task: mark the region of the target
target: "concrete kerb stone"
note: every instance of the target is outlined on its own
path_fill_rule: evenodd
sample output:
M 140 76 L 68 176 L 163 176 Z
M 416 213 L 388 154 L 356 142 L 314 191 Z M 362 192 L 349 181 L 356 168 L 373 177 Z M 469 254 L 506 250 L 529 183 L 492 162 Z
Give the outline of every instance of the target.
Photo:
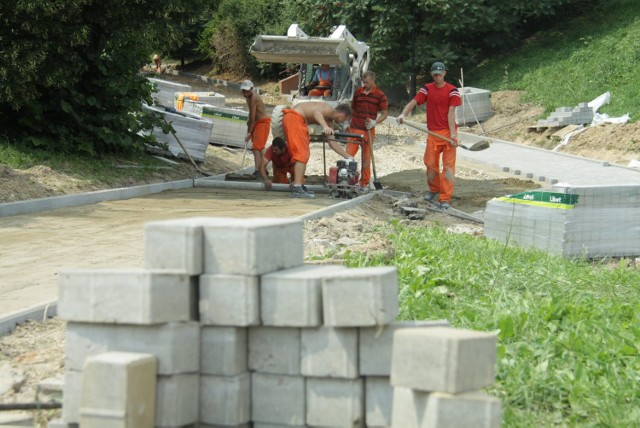
M 91 204 L 107 201 L 121 200 L 134 198 L 162 192 L 168 190 L 173 190 L 189 188 L 194 186 L 192 179 L 183 180 L 115 189 L 98 191 L 73 195 L 56 196 L 52 197 L 0 204 L 0 217 L 6 217 L 18 215 Z
M 49 318 L 51 318 L 57 315 L 57 301 L 52 301 L 40 304 L 15 312 L 11 313 L 0 318 L 0 336 L 10 333 L 15 330 L 16 326 L 30 320 L 39 321 L 43 321 Z
M 356 198 L 339 203 L 298 217 L 298 218 L 304 222 L 330 216 L 339 212 L 347 210 L 352 208 L 360 204 L 368 201 L 375 196 L 378 192 L 373 192 L 365 195 L 361 195 Z

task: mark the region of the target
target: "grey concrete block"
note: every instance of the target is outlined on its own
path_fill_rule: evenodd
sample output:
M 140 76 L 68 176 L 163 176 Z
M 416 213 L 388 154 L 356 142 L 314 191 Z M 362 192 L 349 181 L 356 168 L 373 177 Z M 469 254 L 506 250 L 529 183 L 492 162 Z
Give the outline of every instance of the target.
M 214 376 L 202 375 L 200 381 L 200 421 L 207 424 L 232 426 L 244 424 L 250 422 L 251 418 L 251 378 L 249 373 L 245 373 L 235 376 Z
M 271 424 L 258 422 L 254 422 L 253 424 L 253 428 L 305 428 L 308 426 L 304 425 L 291 425 Z
M 156 399 L 156 427 L 182 427 L 186 425 L 194 424 L 198 423 L 199 386 L 199 380 L 200 376 L 197 374 L 179 374 L 181 375 L 162 376 L 158 376 L 157 380 Z
M 251 415 L 254 422 L 277 424 L 289 426 L 304 425 L 306 404 L 305 399 L 305 378 L 301 376 L 294 376 L 267 374 L 255 372 L 251 376 Z
M 322 327 L 315 329 L 302 329 L 301 340 L 301 372 L 304 376 L 323 377 L 356 378 L 358 374 L 358 333 L 356 328 L 336 328 Z
M 336 265 L 305 265 L 305 266 L 275 272 L 261 276 L 260 294 L 261 304 L 261 317 L 263 325 L 272 326 L 297 327 L 316 327 L 322 325 L 322 299 L 321 282 L 323 277 L 339 270 L 345 270 L 345 267 Z
M 435 427 L 464 428 L 472 427 L 485 428 L 499 428 L 501 425 L 501 403 L 499 399 L 480 392 L 473 392 L 453 395 L 440 392 L 434 392 L 429 394 L 425 418 L 426 420 L 426 426 Z
M 250 370 L 265 373 L 295 375 L 300 374 L 301 334 L 300 329 L 296 328 L 260 327 L 251 327 L 249 330 L 248 351 L 248 365 Z
M 147 353 L 155 355 L 159 361 L 158 372 L 162 374 L 192 373 L 199 371 L 200 341 L 200 330 L 197 322 L 175 323 L 147 326 L 75 323 L 69 322 L 66 327 L 65 352 L 65 368 L 78 371 L 82 370 L 85 360 L 89 357 L 106 352 L 113 351 Z
M 393 335 L 396 330 L 403 328 L 436 327 L 450 327 L 449 321 L 444 320 L 433 320 L 431 321 L 396 321 L 384 326 L 378 328 L 372 327 L 359 329 L 359 372 L 361 376 L 390 376 L 391 370 L 391 363 L 393 340 Z
M 370 326 L 387 324 L 395 319 L 398 313 L 398 291 L 397 272 L 395 267 L 370 267 L 366 268 L 356 268 L 339 271 L 323 279 L 322 287 L 323 299 L 323 311 L 324 325 L 338 327 Z
M 114 352 L 108 352 L 87 359 L 84 366 L 80 407 L 80 424 L 85 428 L 96 427 L 153 428 L 155 420 L 155 403 L 157 360 L 152 354 L 145 354 Z
M 389 377 L 365 377 L 365 419 L 367 427 L 387 427 L 391 425 L 392 413 L 393 391 L 394 388 L 391 386 Z
M 205 274 L 200 276 L 200 320 L 202 324 L 207 325 L 232 326 L 239 327 L 243 326 L 258 325 L 260 321 L 259 298 L 259 277 L 246 275 L 216 274 Z
M 58 311 L 59 317 L 67 321 L 130 324 L 156 324 L 175 321 L 189 321 L 192 315 L 193 295 L 191 276 L 184 274 L 136 269 L 106 269 L 102 270 L 85 270 L 65 271 L 60 273 Z
M 429 328 L 399 329 L 394 334 L 392 358 L 391 380 L 392 386 L 401 386 L 424 391 L 436 391 L 456 393 L 478 390 L 493 383 L 495 379 L 496 348 L 497 338 L 495 334 L 469 330 L 439 327 Z
M 392 419 L 391 428 L 432 428 L 426 422 L 426 412 L 429 394 L 431 393 L 414 390 L 408 388 L 395 386 L 393 389 L 392 414 Z
M 247 372 L 247 328 L 223 327 L 215 327 L 203 326 L 201 329 L 201 363 L 200 372 L 203 374 L 225 376 L 232 376 Z
M 69 424 L 72 423 L 79 424 L 80 420 L 80 415 L 79 413 L 81 396 L 82 382 L 82 374 L 81 370 L 73 370 L 65 366 L 63 397 L 62 418 L 64 422 Z
M 303 240 L 303 221 L 296 219 L 257 218 L 247 219 L 222 218 L 212 218 L 204 225 L 205 265 L 205 272 L 209 274 L 221 273 L 243 275 L 261 275 L 279 270 L 302 266 L 304 261 Z M 275 242 L 279 244 L 277 250 L 272 249 Z
M 362 379 L 340 379 L 308 378 L 306 382 L 306 398 L 307 402 L 306 417 L 306 424 L 311 426 L 332 427 L 365 427 L 364 408 L 364 388 Z
M 202 225 L 203 218 L 182 219 L 152 222 L 146 223 L 144 227 L 144 257 L 145 267 L 149 269 L 163 269 L 181 271 L 189 275 L 200 275 L 204 270 L 204 237 Z

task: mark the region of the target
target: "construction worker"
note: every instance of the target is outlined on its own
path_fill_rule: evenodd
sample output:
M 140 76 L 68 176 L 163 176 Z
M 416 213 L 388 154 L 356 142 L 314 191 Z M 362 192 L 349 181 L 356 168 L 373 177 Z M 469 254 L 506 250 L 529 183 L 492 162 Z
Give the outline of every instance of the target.
M 362 82 L 363 86 L 357 89 L 353 97 L 351 106 L 352 110 L 352 115 L 349 132 L 363 135 L 362 159 L 360 187 L 365 190 L 369 184 L 371 175 L 371 151 L 373 148 L 375 133 L 375 126 L 385 120 L 388 115 L 388 101 L 386 96 L 382 91 L 378 89 L 375 83 L 375 73 L 372 71 L 366 71 L 363 75 Z M 358 151 L 360 144 L 349 142 L 346 146 L 346 151 L 353 157 Z M 378 116 L 378 112 L 382 113 Z
M 292 178 L 294 173 L 293 164 L 287 146 L 286 141 L 281 137 L 277 137 L 273 139 L 271 146 L 264 152 L 260 166 L 259 171 L 265 186 L 265 190 L 270 190 L 272 187 L 272 183 L 289 184 L 289 174 Z M 267 166 L 272 162 L 273 176 L 273 180 L 270 180 L 267 173 Z
M 461 95 L 455 86 L 445 82 L 446 68 L 442 62 L 434 62 L 431 68 L 431 74 L 434 82 L 426 84 L 420 89 L 418 93 L 404 108 L 402 112 L 396 119 L 399 124 L 403 123 L 405 115 L 412 111 L 416 105 L 426 104 L 426 112 L 427 128 L 431 131 L 453 141 L 454 145 L 430 134 L 427 138 L 427 145 L 424 156 L 424 163 L 427 169 L 427 182 L 430 189 L 423 198 L 428 202 L 434 202 L 438 198 L 440 208 L 448 210 L 454 190 L 456 151 L 458 144 L 457 125 L 455 121 L 455 108 L 461 105 Z M 440 156 L 442 156 L 442 172 L 440 172 Z
M 308 130 L 308 124 L 317 124 L 322 126 L 324 136 L 331 137 L 334 133 L 333 124 L 345 122 L 351 117 L 351 110 L 348 104 L 340 104 L 335 109 L 325 102 L 319 101 L 299 103 L 292 108 L 283 110 L 282 123 L 283 132 L 289 148 L 289 152 L 294 163 L 294 183 L 291 194 L 291 198 L 314 198 L 315 195 L 304 187 L 303 180 L 310 154 L 310 138 Z M 334 140 L 329 140 L 328 144 L 335 152 L 346 158 L 351 156 Z
M 153 57 L 153 61 L 155 65 L 155 69 L 157 73 L 161 73 L 162 71 L 162 63 L 161 58 L 158 54 L 154 54 Z
M 331 87 L 332 88 L 334 77 L 334 70 L 327 64 L 321 64 L 320 68 L 317 68 L 312 79 L 305 87 L 309 96 L 319 96 L 330 97 L 332 93 Z
M 249 111 L 247 123 L 247 134 L 245 138 L 245 143 L 252 142 L 252 153 L 254 158 L 255 176 L 259 176 L 259 168 L 262 162 L 262 152 L 266 146 L 266 142 L 269 136 L 271 119 L 266 113 L 264 103 L 260 96 L 253 90 L 254 86 L 252 81 L 248 80 L 244 80 L 241 85 L 241 91 L 246 100 Z

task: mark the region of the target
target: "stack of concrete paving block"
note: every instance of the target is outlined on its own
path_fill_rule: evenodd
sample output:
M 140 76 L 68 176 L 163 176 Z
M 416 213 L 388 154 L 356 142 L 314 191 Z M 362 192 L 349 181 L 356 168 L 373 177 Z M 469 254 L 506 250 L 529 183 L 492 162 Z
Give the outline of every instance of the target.
M 210 138 L 210 142 L 214 144 L 236 147 L 245 147 L 244 139 L 245 139 L 247 132 L 248 111 L 240 109 L 234 108 L 206 105 L 203 106 L 202 117 L 213 122 L 214 126 Z
M 445 321 L 395 322 L 398 311 L 398 285 L 395 267 L 346 268 L 341 266 L 303 264 L 303 222 L 297 219 L 190 218 L 145 224 L 144 270 L 107 271 L 74 271 L 61 274 L 59 313 L 68 322 L 64 415 L 65 423 L 77 423 L 84 362 L 91 357 L 108 351 L 137 352 L 155 355 L 158 359 L 156 427 L 182 427 L 198 423 L 201 428 L 224 427 L 391 427 L 393 390 L 390 383 L 394 334 L 406 331 L 422 332 L 443 327 L 442 340 L 446 345 L 432 362 L 439 370 L 459 361 L 441 360 L 450 342 L 458 340 L 456 331 Z M 485 363 L 475 363 L 462 375 L 485 380 L 488 376 Z M 465 349 L 480 355 L 481 361 L 491 360 L 488 340 Z M 438 406 L 439 415 L 448 404 L 468 406 L 464 397 Z M 413 366 L 431 366 L 431 361 L 417 354 Z M 463 370 L 457 365 L 452 372 Z M 473 374 L 477 367 L 483 373 Z
M 394 334 L 391 374 L 391 383 L 394 387 L 393 400 L 392 427 L 397 428 L 411 427 L 484 428 L 499 427 L 501 422 L 501 404 L 499 400 L 478 390 L 492 384 L 495 380 L 496 338 L 495 334 L 467 330 L 446 328 L 431 328 L 429 329 L 401 329 Z
M 144 110 L 164 117 L 166 121 L 172 125 L 176 132 L 179 142 L 172 133 L 164 133 L 161 128 L 155 127 L 152 132 L 158 142 L 166 144 L 166 150 L 155 147 L 151 148 L 150 150 L 176 157 L 188 159 L 188 155 L 184 153 L 185 148 L 188 153 L 195 161 L 204 162 L 207 150 L 212 133 L 213 126 L 213 122 L 204 118 L 189 114 L 179 114 L 167 111 L 159 107 L 143 105 Z
M 155 425 L 159 427 L 180 427 L 198 422 L 199 349 L 200 330 L 195 318 L 196 311 L 197 279 L 182 271 L 139 269 L 81 270 L 61 272 L 60 277 L 58 316 L 67 321 L 65 357 L 65 379 L 63 409 L 63 418 L 66 423 L 79 423 L 82 402 L 83 372 L 88 358 L 110 351 L 141 353 L 154 355 L 158 361 L 156 395 Z M 111 385 L 101 385 L 108 389 Z
M 153 78 L 148 78 L 148 81 L 152 83 L 157 92 L 154 92 L 152 95 L 155 101 L 156 101 L 161 105 L 165 107 L 173 107 L 175 95 L 176 92 L 191 92 L 191 86 L 189 85 Z
M 550 116 L 545 119 L 538 120 L 537 125 L 539 127 L 562 127 L 570 125 L 578 125 L 589 124 L 593 121 L 594 113 L 592 108 L 586 103 L 580 103 L 575 107 L 561 107 L 552 112 Z
M 538 248 L 553 254 L 562 255 L 569 258 L 583 256 L 589 258 L 640 256 L 640 185 L 594 186 L 574 186 L 563 184 L 557 184 L 549 191 L 533 191 L 494 199 L 488 202 L 484 215 L 484 232 L 487 237 L 522 246 Z
M 484 121 L 492 116 L 493 112 L 490 97 L 490 91 L 471 87 L 465 87 L 460 89 L 460 94 L 462 98 L 462 105 L 456 109 L 456 122 L 461 125 L 472 124 Z

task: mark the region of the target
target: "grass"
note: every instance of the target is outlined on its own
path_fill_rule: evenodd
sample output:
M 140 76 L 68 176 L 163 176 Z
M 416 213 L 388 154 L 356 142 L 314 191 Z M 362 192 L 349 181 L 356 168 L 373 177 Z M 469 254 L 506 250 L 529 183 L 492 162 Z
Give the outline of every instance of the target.
M 595 5 L 587 15 L 568 21 L 561 21 L 555 28 L 544 31 L 532 37 L 518 50 L 484 60 L 477 68 L 465 73 L 466 81 L 472 86 L 494 90 L 518 90 L 526 92 L 523 100 L 545 107 L 547 114 L 559 107 L 572 107 L 581 102 L 587 102 L 608 91 L 611 93 L 611 102 L 598 111 L 616 117 L 629 113 L 632 121 L 640 119 L 640 105 L 636 100 L 640 90 L 640 3 L 636 0 L 612 0 Z
M 4 140 L 0 140 L 0 164 L 11 168 L 23 170 L 40 165 L 46 166 L 59 173 L 68 175 L 79 180 L 100 184 L 107 186 L 118 184 L 124 180 L 131 182 L 149 180 L 157 176 L 159 171 L 165 171 L 168 164 L 146 154 L 138 154 L 114 156 L 104 156 L 92 158 L 87 156 L 48 152 L 43 150 L 25 149 Z M 175 170 L 179 169 L 179 165 L 169 168 Z
M 349 266 L 391 265 L 397 267 L 400 287 L 400 318 L 405 320 L 448 319 L 454 327 L 498 332 L 497 381 L 487 392 L 503 400 L 503 425 L 510 427 L 576 426 L 636 427 L 640 416 L 640 390 L 636 387 L 640 379 L 640 270 L 628 267 L 624 260 L 617 264 L 592 264 L 584 260 L 568 260 L 538 251 L 506 247 L 493 240 L 449 233 L 439 227 L 428 228 L 395 225 L 395 231 L 390 237 L 395 253 L 392 257 L 349 253 L 346 260 Z

